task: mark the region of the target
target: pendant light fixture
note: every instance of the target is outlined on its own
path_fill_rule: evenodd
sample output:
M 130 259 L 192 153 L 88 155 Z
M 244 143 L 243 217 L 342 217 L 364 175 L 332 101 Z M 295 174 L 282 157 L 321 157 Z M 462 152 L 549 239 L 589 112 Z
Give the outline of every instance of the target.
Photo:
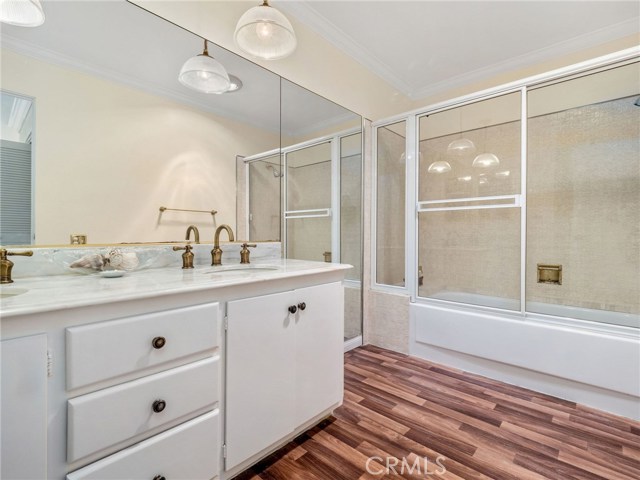
M 255 57 L 267 60 L 283 59 L 293 53 L 297 45 L 295 33 L 289 20 L 279 11 L 269 5 L 268 0 L 264 0 L 262 5 L 251 8 L 242 15 L 237 24 L 234 35 L 234 40 L 237 46 L 244 52 Z
M 473 167 L 487 168 L 499 165 L 499 160 L 497 156 L 491 153 L 484 153 L 475 157 L 472 164 Z
M 466 138 L 459 138 L 449 143 L 447 149 L 447 153 L 456 155 L 460 156 L 469 153 L 474 153 L 476 149 L 475 144 L 470 140 Z
M 445 173 L 451 171 L 451 165 L 446 161 L 438 161 L 431 163 L 428 168 L 428 173 Z
M 43 9 L 39 0 L 0 0 L 0 22 L 16 26 L 31 27 L 36 27 L 41 25 L 45 22 L 45 17 Z
M 190 58 L 185 62 L 181 69 L 179 76 L 180 83 L 189 88 L 200 92 L 217 94 L 225 92 L 229 90 L 230 84 L 229 76 L 222 64 L 208 54 L 208 43 L 205 38 L 203 53 Z

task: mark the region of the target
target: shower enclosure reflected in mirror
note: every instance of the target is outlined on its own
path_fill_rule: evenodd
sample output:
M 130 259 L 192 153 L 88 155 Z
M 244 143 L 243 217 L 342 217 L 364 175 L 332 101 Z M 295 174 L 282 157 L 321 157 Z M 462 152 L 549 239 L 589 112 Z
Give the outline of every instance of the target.
M 281 149 L 262 152 L 256 155 L 239 159 L 238 192 L 246 191 L 246 200 L 240 201 L 238 215 L 238 225 L 246 231 L 252 241 L 271 240 L 282 240 L 283 255 L 287 258 L 352 264 L 354 268 L 348 272 L 345 284 L 345 340 L 361 343 L 362 327 L 362 134 L 361 117 L 283 78 L 282 91 Z

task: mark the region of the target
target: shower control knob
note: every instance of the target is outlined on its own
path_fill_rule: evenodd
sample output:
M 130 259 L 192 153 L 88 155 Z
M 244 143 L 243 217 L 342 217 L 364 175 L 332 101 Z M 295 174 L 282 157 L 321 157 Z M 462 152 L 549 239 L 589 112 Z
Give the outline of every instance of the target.
M 155 413 L 159 413 L 163 411 L 164 410 L 166 406 L 166 402 L 163 400 L 157 400 L 153 402 L 152 408 Z
M 159 336 L 158 337 L 154 337 L 152 341 L 152 345 L 154 349 L 160 349 L 164 347 L 166 343 L 166 341 L 165 337 Z
M 298 304 L 298 308 L 302 311 L 304 311 L 306 308 L 306 303 L 304 302 L 302 302 Z
M 298 307 L 294 306 L 296 305 L 292 305 L 288 307 L 288 309 L 289 313 L 294 314 L 297 312 Z

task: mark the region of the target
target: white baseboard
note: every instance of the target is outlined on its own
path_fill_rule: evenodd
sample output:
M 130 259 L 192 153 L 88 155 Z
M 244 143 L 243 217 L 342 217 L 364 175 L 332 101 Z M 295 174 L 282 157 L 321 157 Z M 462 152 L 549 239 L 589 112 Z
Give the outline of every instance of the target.
M 363 341 L 362 336 L 357 336 L 344 342 L 344 351 L 345 353 L 351 350 L 363 345 Z

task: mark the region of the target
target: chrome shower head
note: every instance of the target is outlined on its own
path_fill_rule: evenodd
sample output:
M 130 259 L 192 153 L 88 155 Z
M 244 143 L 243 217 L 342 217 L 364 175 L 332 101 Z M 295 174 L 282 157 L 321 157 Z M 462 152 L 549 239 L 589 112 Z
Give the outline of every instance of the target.
M 266 167 L 267 169 L 271 169 L 274 177 L 277 178 L 279 178 L 283 176 L 283 173 L 282 173 L 272 165 L 271 164 L 267 164 Z

